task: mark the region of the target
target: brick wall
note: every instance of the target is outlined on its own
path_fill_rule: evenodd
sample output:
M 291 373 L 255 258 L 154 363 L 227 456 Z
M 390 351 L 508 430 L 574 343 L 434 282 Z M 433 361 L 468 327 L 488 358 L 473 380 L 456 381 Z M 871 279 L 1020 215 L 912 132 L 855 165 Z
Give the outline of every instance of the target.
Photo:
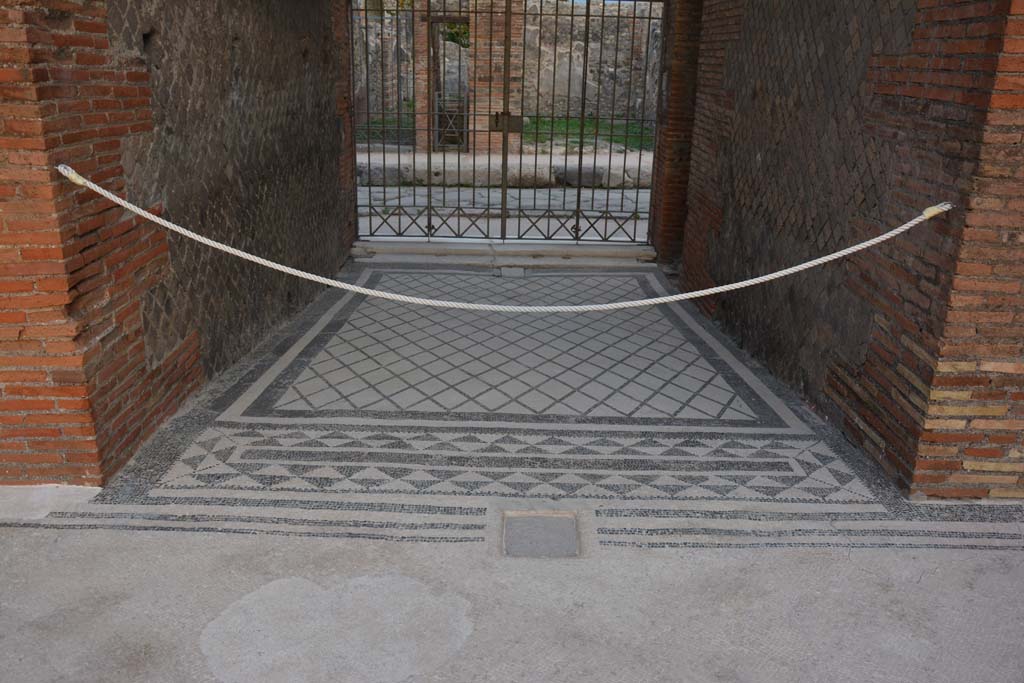
M 1024 138 L 1024 2 L 1017 0 L 1009 5 L 1005 18 L 980 6 L 964 35 L 947 36 L 958 44 L 978 42 L 978 68 L 984 71 L 987 110 L 979 130 L 978 163 L 971 178 L 963 230 L 936 356 L 936 363 L 912 487 L 930 495 L 1011 498 L 1024 498 Z
M 849 262 L 703 304 L 751 350 L 843 424 L 847 433 L 909 488 L 938 496 L 1020 495 L 1020 339 L 1020 259 L 1021 193 L 1019 3 L 920 0 L 799 3 L 790 1 L 706 0 L 703 6 L 687 215 L 683 241 L 683 287 L 698 288 L 773 270 L 860 240 L 906 220 L 927 205 L 950 199 L 967 208 Z
M 430 118 L 437 108 L 433 101 L 437 89 L 436 66 L 437 55 L 431 56 L 431 22 L 442 16 L 468 16 L 470 40 L 468 98 L 469 113 L 467 126 L 469 131 L 468 152 L 501 154 L 503 145 L 502 134 L 490 132 L 490 115 L 504 110 L 503 97 L 504 90 L 505 2 L 490 0 L 476 0 L 468 11 L 448 7 L 443 3 L 414 0 L 412 21 L 414 35 L 412 40 L 416 138 L 416 149 L 427 151 L 430 135 L 435 132 Z M 523 41 L 525 17 L 525 0 L 512 0 L 511 34 L 512 38 L 509 63 L 509 111 L 514 114 L 522 111 L 523 76 Z M 522 135 L 514 133 L 509 135 L 509 153 L 518 153 Z
M 286 2 L 158 3 L 154 2 L 41 0 L 0 2 L 0 292 L 0 483 L 100 483 L 129 458 L 141 442 L 212 373 L 250 349 L 268 327 L 309 299 L 315 291 L 205 254 L 64 181 L 52 167 L 68 162 L 87 176 L 213 236 L 287 260 L 299 266 L 332 273 L 343 258 L 343 242 L 352 236 L 351 195 L 339 192 L 336 80 L 338 68 L 328 2 L 298 13 Z M 263 49 L 275 35 L 284 41 L 277 52 Z M 308 201 L 310 185 L 327 197 Z
M 430 20 L 436 6 L 429 0 L 414 0 L 412 8 L 413 35 L 411 47 L 412 73 L 414 93 L 416 149 L 422 151 L 432 149 L 433 125 L 430 118 L 434 115 L 434 106 L 430 103 L 436 86 L 432 78 L 430 60 L 432 33 Z M 367 74 L 368 81 L 373 77 Z
M 0 6 L 0 71 L 5 82 L 0 92 L 4 126 L 1 168 L 4 179 L 1 267 L 5 293 L 0 362 L 0 418 L 3 423 L 0 482 L 61 481 L 96 484 L 117 464 L 103 459 L 102 449 L 125 438 L 134 427 L 115 419 L 102 430 L 95 419 L 99 413 L 110 419 L 136 398 L 123 383 L 131 383 L 141 367 L 131 356 L 140 332 L 137 292 L 166 268 L 167 250 L 161 235 L 112 209 L 105 202 L 75 191 L 52 170 L 55 163 L 68 162 L 112 188 L 123 189 L 122 139 L 152 128 L 148 73 L 138 65 L 111 64 L 103 3 L 38 3 Z M 194 338 L 164 365 L 153 369 L 156 374 L 173 371 L 173 363 L 184 369 L 183 387 L 196 381 Z M 174 407 L 174 391 L 155 391 L 151 400 L 131 408 L 147 414 Z M 127 389 L 123 400 L 109 395 L 97 402 L 97 391 Z
M 656 142 L 650 216 L 651 241 L 661 262 L 669 263 L 679 259 L 688 209 L 688 193 L 677 189 L 688 187 L 689 181 L 701 32 L 703 0 L 670 0 L 665 7 L 663 23 L 665 53 L 660 62 L 661 84 L 657 109 L 658 134 Z
M 508 64 L 505 59 L 505 2 L 501 0 L 475 0 L 470 17 L 470 63 L 475 66 L 469 70 L 470 112 L 469 120 L 471 150 L 477 153 L 502 153 L 503 135 L 489 132 L 490 114 L 505 111 L 515 114 L 522 113 L 523 75 L 523 41 L 525 17 L 525 0 L 510 0 L 512 15 L 508 33 L 510 45 Z M 518 153 L 522 136 L 512 132 L 508 137 L 509 153 Z M 504 81 L 507 69 L 509 78 L 509 106 L 504 108 Z

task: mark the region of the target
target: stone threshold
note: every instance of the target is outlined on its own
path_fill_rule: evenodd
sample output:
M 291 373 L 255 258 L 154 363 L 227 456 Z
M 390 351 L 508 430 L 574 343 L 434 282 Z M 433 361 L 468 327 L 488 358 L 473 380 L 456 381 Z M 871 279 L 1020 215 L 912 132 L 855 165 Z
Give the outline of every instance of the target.
M 656 257 L 655 250 L 650 245 L 628 244 L 589 244 L 518 241 L 494 242 L 481 240 L 465 241 L 430 241 L 405 239 L 370 238 L 358 240 L 353 246 L 351 254 L 356 261 L 371 259 L 376 263 L 395 262 L 419 262 L 452 264 L 544 267 L 619 266 L 653 262 Z

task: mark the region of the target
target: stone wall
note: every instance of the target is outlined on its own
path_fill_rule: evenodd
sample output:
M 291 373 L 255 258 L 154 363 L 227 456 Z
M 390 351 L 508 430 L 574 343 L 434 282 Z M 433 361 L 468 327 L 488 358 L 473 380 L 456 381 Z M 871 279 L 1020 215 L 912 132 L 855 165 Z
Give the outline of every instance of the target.
M 403 111 L 403 104 L 412 100 L 414 96 L 414 83 L 412 67 L 413 32 L 412 13 L 391 11 L 370 14 L 361 6 L 352 14 L 354 42 L 352 46 L 354 116 L 359 123 L 382 118 L 386 113 Z
M 691 190 L 711 197 L 725 212 L 700 248 L 702 275 L 696 262 L 686 262 L 687 279 L 728 282 L 817 256 L 854 242 L 862 234 L 848 218 L 857 214 L 881 225 L 892 196 L 898 166 L 891 147 L 869 134 L 872 95 L 864 86 L 873 53 L 899 53 L 910 46 L 917 0 L 805 3 L 771 0 L 764 2 L 742 2 L 742 19 L 730 34 L 726 60 L 712 70 L 709 56 L 702 55 L 702 87 L 716 79 L 715 90 L 704 86 L 698 95 L 698 136 L 694 143 Z M 848 272 L 841 268 L 828 268 L 719 300 L 719 314 L 755 353 L 771 359 L 774 369 L 813 396 L 823 392 L 827 366 L 838 357 L 851 364 L 863 362 L 873 311 L 847 284 Z M 703 48 L 722 38 L 711 33 L 725 28 L 724 22 L 706 22 Z
M 656 108 L 662 32 L 662 3 L 642 2 L 594 2 L 590 3 L 589 44 L 585 4 L 571 0 L 532 0 L 527 6 L 525 45 L 525 81 L 527 88 L 536 97 L 523 99 L 524 115 L 549 117 L 578 116 L 584 104 L 587 115 L 604 118 L 644 118 L 653 121 Z M 586 57 L 586 94 L 584 99 L 584 57 Z
M 142 59 L 150 70 L 154 104 L 154 131 L 130 141 L 124 159 L 129 194 L 148 203 L 163 203 L 166 217 L 181 224 L 201 227 L 208 236 L 298 268 L 321 273 L 334 273 L 343 261 L 342 216 L 352 208 L 343 206 L 337 159 L 341 157 L 334 85 L 340 65 L 327 2 L 294 4 L 280 0 L 224 0 L 196 3 L 185 0 L 108 0 L 112 48 L 126 59 Z M 209 374 L 225 368 L 250 349 L 274 322 L 295 312 L 319 290 L 315 285 L 245 263 L 174 235 L 170 237 L 170 272 L 142 301 L 142 316 L 149 362 L 158 361 L 194 329 L 200 330 L 204 367 Z
M 345 30 L 331 21 L 344 13 L 327 0 L 297 4 L 283 0 L 109 0 L 0 0 L 0 293 L 0 483 L 103 483 L 206 377 L 243 355 L 273 326 L 314 296 L 314 289 L 185 243 L 61 178 L 54 166 L 65 162 L 102 185 L 211 236 L 303 268 L 330 275 L 341 264 L 354 227 L 352 140 L 347 98 L 348 51 L 337 48 Z
M 587 115 L 621 119 L 627 117 L 653 120 L 657 104 L 662 37 L 662 2 L 592 2 L 587 55 L 586 108 Z M 571 0 L 533 0 L 526 5 L 525 28 L 512 33 L 517 56 L 513 69 L 524 72 L 523 83 L 530 96 L 522 102 L 522 114 L 556 118 L 579 116 L 583 103 L 584 44 L 587 36 L 585 5 Z M 356 117 L 361 122 L 399 112 L 414 96 L 416 62 L 425 62 L 424 40 L 413 37 L 414 11 L 393 8 L 375 13 L 359 10 L 353 16 L 357 28 L 354 48 Z M 493 68 L 497 73 L 503 56 L 500 50 L 486 51 L 481 64 L 472 64 L 473 39 L 484 37 L 493 19 L 483 14 L 476 34 L 470 33 L 470 49 L 461 51 L 452 43 L 444 51 L 447 91 L 454 92 L 467 89 L 471 80 Z M 483 6 L 455 8 L 455 4 L 436 0 L 431 5 L 432 13 L 454 15 L 482 11 Z M 500 31 L 503 17 L 496 14 L 493 30 Z M 516 22 L 523 21 L 522 8 L 516 10 Z M 425 7 L 416 14 L 425 16 Z
M 949 199 L 964 208 L 905 237 L 844 263 L 703 303 L 756 356 L 843 424 L 846 432 L 912 490 L 940 496 L 1024 496 L 1022 440 L 1024 417 L 1021 273 L 1019 266 L 1024 206 L 1011 197 L 1024 186 L 1022 147 L 1021 17 L 1024 7 L 1019 1 L 875 0 L 809 3 L 788 0 L 689 2 L 701 10 L 700 49 L 685 220 L 659 226 L 664 231 L 682 230 L 682 287 L 694 289 L 769 272 L 858 241 L 905 221 L 930 204 Z

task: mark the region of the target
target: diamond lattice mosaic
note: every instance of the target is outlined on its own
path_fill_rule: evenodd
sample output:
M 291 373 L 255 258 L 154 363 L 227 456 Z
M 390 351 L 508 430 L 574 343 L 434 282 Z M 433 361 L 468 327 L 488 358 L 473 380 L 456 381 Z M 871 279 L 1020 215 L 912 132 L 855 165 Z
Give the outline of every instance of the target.
M 376 300 L 365 302 L 328 340 L 277 400 L 274 407 L 284 411 L 365 411 L 481 413 L 599 418 L 664 418 L 755 421 L 755 411 L 664 312 L 657 309 L 571 316 L 502 315 L 423 308 Z M 512 279 L 481 275 L 453 275 L 442 278 L 429 272 L 381 278 L 378 288 L 452 300 L 581 303 L 587 301 L 611 301 L 648 296 L 635 277 L 532 278 Z

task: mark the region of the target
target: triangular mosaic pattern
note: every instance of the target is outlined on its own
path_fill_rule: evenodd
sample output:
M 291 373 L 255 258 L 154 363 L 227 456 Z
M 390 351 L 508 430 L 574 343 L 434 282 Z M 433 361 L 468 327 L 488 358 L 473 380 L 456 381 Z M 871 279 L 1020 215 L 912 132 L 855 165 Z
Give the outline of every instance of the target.
M 159 486 L 170 489 L 228 489 L 563 498 L 775 500 L 830 502 L 869 502 L 874 496 L 824 442 L 814 440 L 722 439 L 584 436 L 554 436 L 541 433 L 519 434 L 468 434 L 461 431 L 393 433 L 383 430 L 266 428 L 238 429 L 219 427 L 206 430 L 163 476 Z

